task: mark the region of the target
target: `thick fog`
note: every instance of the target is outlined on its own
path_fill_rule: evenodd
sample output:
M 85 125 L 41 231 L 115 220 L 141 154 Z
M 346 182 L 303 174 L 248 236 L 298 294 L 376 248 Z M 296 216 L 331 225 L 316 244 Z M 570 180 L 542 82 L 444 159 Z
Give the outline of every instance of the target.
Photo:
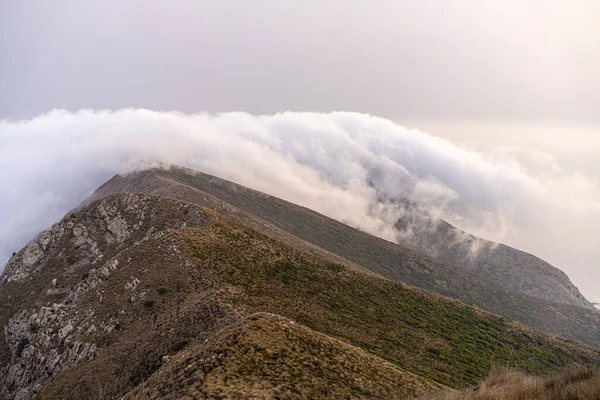
M 471 233 L 534 253 L 564 270 L 591 301 L 600 300 L 600 280 L 595 263 L 600 256 L 600 191 L 595 181 L 581 174 L 564 172 L 552 159 L 536 153 L 482 153 L 461 148 L 446 140 L 421 132 L 404 128 L 386 119 L 355 113 L 284 113 L 256 116 L 244 113 L 186 115 L 174 112 L 158 112 L 141 109 L 126 109 L 115 111 L 55 111 L 29 120 L 0 122 L 0 263 L 4 264 L 10 255 L 81 202 L 105 181 L 117 173 L 125 173 L 157 163 L 174 164 L 195 168 L 292 201 L 389 240 L 395 240 L 393 225 L 401 212 L 394 202 L 409 199 L 429 207 L 433 216 L 440 216 Z M 523 159 L 538 166 L 533 169 Z

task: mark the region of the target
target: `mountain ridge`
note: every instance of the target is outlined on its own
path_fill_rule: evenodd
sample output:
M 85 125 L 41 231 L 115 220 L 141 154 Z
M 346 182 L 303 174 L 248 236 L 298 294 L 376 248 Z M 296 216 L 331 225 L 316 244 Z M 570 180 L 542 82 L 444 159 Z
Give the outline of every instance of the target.
M 409 229 L 411 234 L 398 236 L 397 243 L 446 262 L 466 269 L 509 288 L 546 300 L 590 308 L 592 304 L 579 291 L 564 272 L 538 257 L 527 252 L 503 244 L 482 239 L 459 229 L 443 219 L 432 220 L 426 216 L 419 218 L 419 211 L 398 220 L 396 225 L 401 232 Z
M 249 215 L 256 216 L 265 223 L 256 222 L 254 227 L 269 235 L 280 235 L 283 231 L 382 276 L 445 295 L 546 332 L 600 346 L 600 313 L 593 309 L 550 302 L 507 289 L 467 270 L 428 257 L 409 249 L 362 232 L 303 207 L 288 202 L 200 172 L 181 168 L 147 170 L 124 177 L 116 176 L 100 190 L 90 197 L 89 201 L 114 192 L 139 192 L 180 199 L 221 211 L 246 223 Z M 272 231 L 271 225 L 280 229 L 276 232 Z
M 442 219 L 433 221 L 430 217 L 424 216 L 422 212 L 409 210 L 416 208 L 408 205 L 404 209 L 409 211 L 395 223 L 399 233 L 395 243 L 468 270 L 511 289 L 546 300 L 590 308 L 594 307 L 579 291 L 564 272 L 535 256 L 499 243 L 491 242 L 474 236 L 460 230 Z M 200 179 L 195 188 L 212 195 L 234 206 L 235 197 L 244 192 L 250 193 L 255 197 L 270 199 L 275 197 L 205 173 L 176 166 L 169 166 L 146 170 L 177 184 L 186 184 L 185 179 L 192 176 Z M 89 198 L 93 199 L 112 186 L 110 180 Z M 265 212 L 259 213 L 255 207 L 251 213 L 263 219 L 267 219 Z M 477 255 L 473 257 L 471 251 L 472 247 L 477 247 Z M 403 234 L 406 230 L 410 230 L 410 235 Z M 277 199 L 284 203 L 293 204 L 284 200 Z M 294 204 L 297 209 L 305 208 Z M 142 189 L 134 184 L 132 188 Z M 242 210 L 248 208 L 241 205 Z
M 438 385 L 459 387 L 478 382 L 490 371 L 492 360 L 508 360 L 524 372 L 540 374 L 574 363 L 600 365 L 600 349 L 544 334 L 440 295 L 392 281 L 277 240 L 218 212 L 184 201 L 142 194 L 125 193 L 107 196 L 69 214 L 12 258 L 0 288 L 0 375 L 0 392 L 5 399 L 118 398 L 149 389 L 152 397 L 164 397 L 165 393 L 151 394 L 154 387 L 171 390 L 168 396 L 204 393 L 198 397 L 246 397 L 260 389 L 262 398 L 301 398 L 312 392 L 316 397 L 409 398 Z M 235 338 L 237 334 L 220 336 L 219 332 L 237 332 L 239 324 L 250 326 L 238 344 L 220 338 Z M 304 358 L 313 344 L 323 349 L 322 359 Z M 327 392 L 322 382 L 341 382 L 338 392 Z M 228 355 L 249 356 L 239 365 Z M 265 365 L 265 370 L 240 368 L 247 365 Z M 285 379 L 276 373 L 282 366 L 288 372 Z M 389 382 L 390 373 L 401 380 L 397 385 Z M 372 366 L 368 371 L 355 364 L 360 361 Z M 297 338 L 288 341 L 278 329 Z M 38 254 L 34 261 L 25 254 Z M 220 371 L 216 381 L 212 371 Z

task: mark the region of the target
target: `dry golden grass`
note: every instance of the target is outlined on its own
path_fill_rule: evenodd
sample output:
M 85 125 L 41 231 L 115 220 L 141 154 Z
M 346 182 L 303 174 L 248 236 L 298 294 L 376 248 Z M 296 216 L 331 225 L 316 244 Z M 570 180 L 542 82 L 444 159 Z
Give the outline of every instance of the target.
M 273 314 L 258 313 L 242 319 L 217 332 L 208 341 L 190 347 L 176 355 L 147 380 L 124 396 L 124 400 L 183 399 L 217 398 L 230 399 L 300 399 L 337 398 L 392 399 L 408 398 L 436 387 L 419 376 L 414 375 L 360 349 L 325 335 L 320 334 L 291 320 Z
M 446 391 L 424 396 L 419 400 L 493 400 L 498 399 L 507 400 L 600 400 L 600 369 L 587 366 L 569 367 L 562 371 L 554 373 L 545 377 L 536 377 L 526 376 L 518 372 L 505 369 L 496 370 L 483 382 L 477 386 L 459 391 L 450 392 Z

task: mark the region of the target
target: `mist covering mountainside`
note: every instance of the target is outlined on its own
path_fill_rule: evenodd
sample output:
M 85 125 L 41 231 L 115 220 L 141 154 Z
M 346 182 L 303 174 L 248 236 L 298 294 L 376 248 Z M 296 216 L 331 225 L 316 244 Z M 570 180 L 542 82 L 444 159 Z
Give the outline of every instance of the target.
M 424 259 L 417 253 L 412 253 L 405 248 L 373 237 L 319 215 L 311 211 L 223 180 L 187 169 L 173 168 L 156 170 L 130 175 L 124 178 L 116 177 L 100 188 L 89 200 L 93 200 L 114 192 L 141 192 L 182 199 L 227 212 L 244 220 L 258 217 L 276 225 L 283 230 L 386 277 L 411 284 L 461 300 L 542 330 L 589 343 L 596 343 L 600 327 L 600 314 L 589 309 L 550 303 L 514 292 L 487 280 L 483 280 L 458 268 Z M 541 280 L 547 278 L 544 274 L 537 277 Z
M 596 180 L 567 169 L 556 160 L 525 149 L 515 154 L 504 148 L 500 153 L 478 151 L 414 129 L 408 129 L 387 119 L 353 112 L 284 112 L 271 115 L 251 115 L 247 113 L 199 114 L 188 115 L 176 112 L 162 112 L 140 109 L 111 110 L 84 110 L 77 112 L 58 110 L 24 121 L 0 121 L 0 170 L 12 172 L 0 175 L 0 187 L 11 189 L 0 191 L 0 265 L 13 253 L 79 203 L 110 177 L 149 167 L 143 161 L 180 165 L 212 174 L 306 207 L 368 233 L 392 241 L 399 240 L 395 225 L 405 212 L 398 202 L 407 200 L 425 207 L 434 219 L 441 218 L 471 234 L 526 250 L 564 270 L 586 297 L 597 302 L 596 261 L 600 256 L 595 238 L 600 235 L 598 189 Z
M 492 243 L 465 233 L 459 230 L 442 220 L 431 218 L 427 213 L 427 208 L 412 204 L 406 203 L 396 225 L 399 233 L 395 235 L 397 243 L 460 267 L 465 268 L 507 287 L 533 296 L 552 301 L 586 307 L 592 307 L 563 272 L 536 257 L 500 244 Z M 266 217 L 265 212 L 256 211 L 256 207 L 247 209 L 241 199 L 241 193 L 251 196 L 272 199 L 235 184 L 191 170 L 178 167 L 153 169 L 154 174 L 177 183 L 193 187 L 239 207 L 260 217 Z M 140 174 L 133 174 L 122 181 L 117 177 L 101 187 L 88 201 L 99 198 L 107 194 L 123 191 L 145 192 L 152 193 L 159 182 L 146 182 L 139 178 Z M 280 212 L 274 219 L 281 223 L 280 219 L 288 218 Z
M 501 284 L 506 287 L 543 299 L 590 308 L 591 304 L 577 289 L 564 272 L 535 256 L 499 243 L 490 242 L 467 233 L 456 228 L 441 218 L 432 219 L 425 213 L 420 211 L 420 207 L 408 204 L 408 211 L 399 219 L 396 225 L 400 233 L 396 242 L 415 250 L 471 271 Z

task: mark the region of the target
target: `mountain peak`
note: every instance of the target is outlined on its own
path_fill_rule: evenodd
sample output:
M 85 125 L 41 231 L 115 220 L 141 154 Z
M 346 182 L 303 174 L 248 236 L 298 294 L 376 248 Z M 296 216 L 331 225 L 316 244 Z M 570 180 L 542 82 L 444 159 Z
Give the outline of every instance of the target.
M 543 333 L 482 310 L 500 306 L 499 310 L 535 328 L 597 344 L 599 313 L 580 307 L 553 303 L 505 289 L 470 272 L 359 231 L 304 208 L 207 175 L 172 169 L 140 172 L 124 177 L 115 177 L 78 210 L 67 215 L 12 258 L 0 284 L 0 396 L 7 399 L 125 398 L 179 396 L 202 397 L 325 398 L 330 397 L 411 398 L 439 386 L 460 387 L 478 382 L 490 372 L 493 362 L 510 362 L 525 373 L 542 374 L 572 363 L 600 364 L 600 349 Z M 448 293 L 460 300 L 465 291 L 476 308 L 441 295 Z

